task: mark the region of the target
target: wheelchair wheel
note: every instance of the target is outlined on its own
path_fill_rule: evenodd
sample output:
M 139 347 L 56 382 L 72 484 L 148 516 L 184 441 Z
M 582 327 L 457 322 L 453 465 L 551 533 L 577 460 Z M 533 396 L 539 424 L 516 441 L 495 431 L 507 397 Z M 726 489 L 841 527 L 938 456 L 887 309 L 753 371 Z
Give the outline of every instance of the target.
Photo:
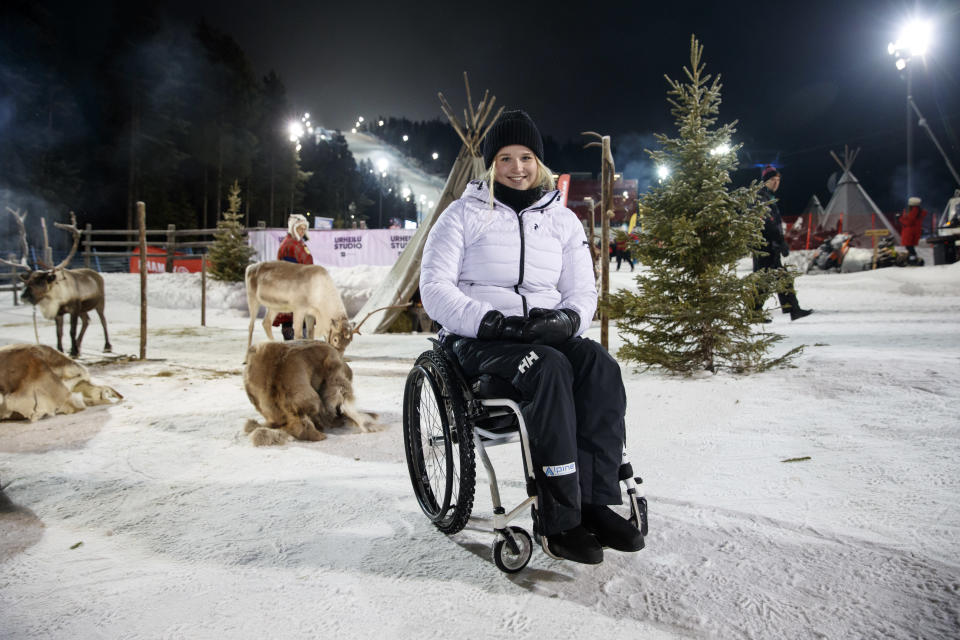
M 443 357 L 432 350 L 420 355 L 407 378 L 404 394 L 403 423 L 404 442 L 408 468 L 414 492 L 423 511 L 439 530 L 447 534 L 455 533 L 463 529 L 470 515 L 475 489 L 475 456 L 472 432 L 466 420 L 466 409 L 462 392 Z
M 504 535 L 498 533 L 493 549 L 493 555 L 496 566 L 505 573 L 517 573 L 527 565 L 532 555 L 533 545 L 530 535 L 523 528 L 510 525 L 509 529 L 512 540 L 508 540 Z

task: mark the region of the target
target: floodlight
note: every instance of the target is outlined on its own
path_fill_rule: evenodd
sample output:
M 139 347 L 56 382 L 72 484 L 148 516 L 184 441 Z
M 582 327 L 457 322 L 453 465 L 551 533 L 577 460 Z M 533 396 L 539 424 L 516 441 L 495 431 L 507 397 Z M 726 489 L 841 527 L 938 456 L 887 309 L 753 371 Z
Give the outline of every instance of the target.
M 730 144 L 723 143 L 713 148 L 710 152 L 711 155 L 718 156 L 728 154 L 731 150 Z
M 362 123 L 363 121 L 364 123 L 364 117 L 362 116 L 358 116 L 358 122 Z
M 432 158 L 435 160 L 437 160 L 439 156 L 440 155 L 436 152 L 433 152 L 432 154 Z
M 302 137 L 304 133 L 303 126 L 298 122 L 292 122 L 288 125 L 288 129 L 290 136 L 290 141 L 295 141 Z
M 405 135 L 402 136 L 402 140 L 405 142 L 408 141 L 409 137 L 409 136 L 405 134 Z
M 901 71 L 905 69 L 906 65 L 906 60 L 902 58 L 898 58 L 896 61 L 895 65 L 897 69 Z
M 381 173 L 385 173 L 389 166 L 389 161 L 385 158 L 379 158 L 376 165 L 378 169 Z
M 666 179 L 670 175 L 670 171 L 668 167 L 664 165 L 657 166 L 657 174 L 659 179 L 662 180 Z

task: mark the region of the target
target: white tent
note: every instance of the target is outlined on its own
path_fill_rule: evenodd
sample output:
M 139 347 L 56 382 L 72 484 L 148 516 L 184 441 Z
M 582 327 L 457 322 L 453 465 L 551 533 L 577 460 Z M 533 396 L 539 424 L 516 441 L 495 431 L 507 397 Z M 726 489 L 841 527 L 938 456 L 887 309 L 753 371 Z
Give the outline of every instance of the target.
M 901 243 L 899 233 L 868 195 L 852 172 L 851 167 L 859 151 L 851 152 L 845 148 L 843 162 L 831 151 L 831 155 L 840 166 L 843 171 L 831 198 L 824 212 L 821 226 L 825 229 L 834 229 L 839 226 L 843 232 L 856 234 L 853 245 L 865 246 L 873 243 L 869 237 L 862 236 L 866 230 L 887 227 L 897 244 Z
M 805 227 L 809 227 L 816 230 L 819 227 L 823 227 L 823 223 L 826 216 L 823 206 L 816 195 L 812 195 L 801 215 Z
M 418 289 L 422 255 L 428 233 L 440 215 L 452 201 L 460 197 L 469 181 L 481 177 L 484 172 L 484 168 L 480 144 L 489 127 L 499 117 L 502 107 L 490 118 L 495 100 L 487 91 L 477 107 L 473 107 L 466 73 L 464 73 L 467 96 L 468 110 L 464 111 L 464 122 L 460 123 L 442 94 L 439 94 L 443 111 L 462 140 L 463 145 L 450 172 L 442 193 L 433 212 L 425 217 L 386 278 L 357 313 L 354 320 L 363 321 L 369 314 L 374 333 L 384 333 L 402 310 L 396 306 L 411 303 Z

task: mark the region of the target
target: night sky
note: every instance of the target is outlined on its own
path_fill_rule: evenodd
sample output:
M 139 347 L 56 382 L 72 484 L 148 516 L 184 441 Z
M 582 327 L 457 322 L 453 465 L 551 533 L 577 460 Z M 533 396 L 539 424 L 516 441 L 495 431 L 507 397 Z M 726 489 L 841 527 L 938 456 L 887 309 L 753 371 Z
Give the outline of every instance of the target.
M 838 168 L 827 151 L 842 152 L 844 144 L 863 148 L 854 171 L 883 210 L 901 209 L 905 196 L 906 141 L 905 82 L 886 49 L 907 16 L 916 11 L 936 21 L 935 41 L 924 62 L 915 63 L 914 96 L 955 165 L 960 165 L 960 1 L 727 2 L 508 3 L 482 2 L 463 9 L 458 3 L 420 2 L 212 2 L 180 0 L 164 4 L 172 17 L 190 24 L 202 17 L 237 41 L 260 76 L 272 69 L 279 73 L 297 110 L 310 112 L 316 125 L 349 129 L 357 116 L 387 115 L 419 120 L 442 117 L 436 94 L 439 89 L 458 110 L 466 106 L 461 72 L 468 71 L 476 102 L 488 88 L 502 106 L 527 109 L 544 133 L 560 141 L 581 140 L 580 131 L 592 130 L 613 136 L 619 170 L 635 175 L 651 170 L 642 151 L 654 132 L 674 133 L 666 101 L 664 73 L 678 79 L 688 59 L 691 33 L 704 43 L 707 71 L 723 75 L 720 122 L 739 120 L 737 140 L 744 145 L 735 182 L 744 183 L 760 174 L 756 165 L 775 161 L 785 174 L 781 194 L 786 213 L 798 213 L 814 193 L 827 205 L 827 179 Z M 923 131 L 915 127 L 914 190 L 938 213 L 955 187 L 938 152 Z M 597 167 L 553 167 L 557 169 L 595 171 Z

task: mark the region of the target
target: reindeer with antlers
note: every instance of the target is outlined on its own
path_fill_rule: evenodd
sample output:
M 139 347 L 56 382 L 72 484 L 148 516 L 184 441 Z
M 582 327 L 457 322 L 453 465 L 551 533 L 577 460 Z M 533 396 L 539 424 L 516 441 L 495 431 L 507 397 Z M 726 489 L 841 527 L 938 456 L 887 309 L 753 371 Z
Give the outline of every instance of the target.
M 75 215 L 70 212 L 71 224 L 54 223 L 56 227 L 70 232 L 73 236 L 73 245 L 67 257 L 55 266 L 44 270 L 33 270 L 27 263 L 27 242 L 24 221 L 26 214 L 7 208 L 17 221 L 23 254 L 20 264 L 0 259 L 5 264 L 29 271 L 19 276 L 26 286 L 22 299 L 38 308 L 46 319 L 55 319 L 57 332 L 57 349 L 62 352 L 63 316 L 70 313 L 71 357 L 79 356 L 81 343 L 89 322 L 88 312 L 95 309 L 100 319 L 105 339 L 104 352 L 110 352 L 112 347 L 109 341 L 107 326 L 104 314 L 105 299 L 103 278 L 98 272 L 86 268 L 70 269 L 65 268 L 77 251 L 81 234 L 76 225 Z M 78 336 L 77 331 L 78 318 L 82 322 Z

